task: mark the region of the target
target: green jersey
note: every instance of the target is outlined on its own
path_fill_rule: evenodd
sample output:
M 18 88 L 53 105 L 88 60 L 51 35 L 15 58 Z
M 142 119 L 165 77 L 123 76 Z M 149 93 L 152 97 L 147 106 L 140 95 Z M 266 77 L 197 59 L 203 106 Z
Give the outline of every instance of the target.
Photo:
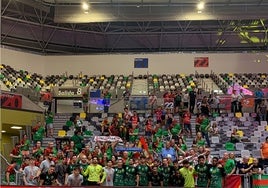
M 136 178 L 137 172 L 135 167 L 133 166 L 126 166 L 125 171 L 125 181 L 124 185 L 127 186 L 136 186 Z
M 137 166 L 137 172 L 139 176 L 139 186 L 148 186 L 149 181 L 148 180 L 149 167 L 146 165 L 141 165 Z
M 234 160 L 232 159 L 228 159 L 225 164 L 224 167 L 225 172 L 226 174 L 230 174 L 235 167 L 236 165 Z
M 160 172 L 161 175 L 162 173 L 163 179 L 163 185 L 165 186 L 169 186 L 171 182 L 171 177 L 172 177 L 174 173 L 174 169 L 173 166 L 165 166 L 167 167 L 161 166 L 163 167 L 160 167 L 158 171 Z
M 80 169 L 81 167 L 83 171 L 85 171 L 89 165 L 88 163 L 80 163 L 79 166 L 80 164 Z M 88 185 L 87 177 L 85 176 L 83 176 L 83 180 L 82 185 Z
M 193 176 L 195 172 L 195 170 L 194 169 L 190 170 L 187 168 L 184 167 L 179 170 L 179 171 L 182 176 L 184 179 L 184 187 L 190 188 L 194 188 L 195 186 L 194 176 Z
M 113 185 L 116 186 L 124 186 L 125 174 L 125 169 L 123 168 L 115 168 L 114 173 Z
M 207 164 L 201 165 L 197 164 L 195 167 L 195 170 L 198 176 L 197 181 L 197 186 L 200 187 L 207 187 L 209 174 L 209 168 Z
M 222 188 L 222 179 L 224 170 L 225 169 L 216 167 L 212 167 L 209 169 L 210 183 L 210 188 Z
M 207 133 L 209 129 L 210 125 L 210 120 L 207 118 L 203 119 L 203 120 L 201 124 L 201 131 L 205 133 Z

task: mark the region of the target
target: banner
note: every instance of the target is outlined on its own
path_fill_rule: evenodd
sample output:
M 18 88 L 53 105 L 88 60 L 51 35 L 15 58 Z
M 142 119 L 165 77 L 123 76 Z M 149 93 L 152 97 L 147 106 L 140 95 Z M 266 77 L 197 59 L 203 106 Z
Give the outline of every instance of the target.
M 231 96 L 229 95 L 221 95 L 219 96 L 220 104 L 221 106 L 222 104 L 225 108 L 225 110 L 230 110 L 231 108 Z
M 101 141 L 102 142 L 123 142 L 123 141 L 120 137 L 116 136 L 95 136 L 94 139 L 95 142 Z
M 223 187 L 228 188 L 241 188 L 241 176 L 239 175 L 232 175 L 225 178 L 225 186 Z
M 209 58 L 207 57 L 195 57 L 194 60 L 194 67 L 208 67 L 209 65 Z
M 22 96 L 20 95 L 15 94 L 11 93 L 3 93 L 5 92 L 1 93 L 1 107 L 11 108 L 20 109 L 22 108 Z
M 142 148 L 136 147 L 129 148 L 121 147 L 117 147 L 114 149 L 118 152 L 122 151 L 137 152 L 142 152 Z
M 173 109 L 174 107 L 174 98 L 164 98 L 164 108 L 167 109 Z
M 253 188 L 268 188 L 268 175 L 253 175 L 253 182 L 252 184 Z
M 255 103 L 255 102 L 254 98 L 244 98 L 246 99 L 242 99 L 241 102 L 243 107 L 248 108 L 253 108 Z

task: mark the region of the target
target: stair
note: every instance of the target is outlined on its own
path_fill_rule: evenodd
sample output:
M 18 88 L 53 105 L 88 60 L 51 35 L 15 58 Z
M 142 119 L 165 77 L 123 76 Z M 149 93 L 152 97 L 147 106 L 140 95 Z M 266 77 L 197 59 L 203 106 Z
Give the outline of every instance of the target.
M 210 78 L 205 78 L 201 81 L 204 83 L 205 83 L 205 87 L 203 89 L 208 92 L 210 93 L 213 92 L 213 93 L 217 91 L 217 93 L 220 93 L 221 95 L 222 91 L 214 81 Z

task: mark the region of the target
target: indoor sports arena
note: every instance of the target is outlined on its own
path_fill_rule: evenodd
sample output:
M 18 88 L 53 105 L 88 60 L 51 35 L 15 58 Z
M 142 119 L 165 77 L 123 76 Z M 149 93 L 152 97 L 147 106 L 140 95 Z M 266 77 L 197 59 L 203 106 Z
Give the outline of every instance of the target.
M 268 6 L 268 0 L 1 0 L 1 48 L 0 79 L 1 95 L 0 158 L 0 183 L 1 187 L 128 187 L 241 188 L 268 188 Z

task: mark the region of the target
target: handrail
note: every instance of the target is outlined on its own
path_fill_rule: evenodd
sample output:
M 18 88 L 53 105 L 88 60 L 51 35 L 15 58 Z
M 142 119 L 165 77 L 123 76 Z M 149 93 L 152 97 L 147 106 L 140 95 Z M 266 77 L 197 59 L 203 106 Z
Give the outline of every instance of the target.
M 10 164 L 6 158 L 0 153 L 1 158 L 5 161 L 7 165 L 11 165 Z

